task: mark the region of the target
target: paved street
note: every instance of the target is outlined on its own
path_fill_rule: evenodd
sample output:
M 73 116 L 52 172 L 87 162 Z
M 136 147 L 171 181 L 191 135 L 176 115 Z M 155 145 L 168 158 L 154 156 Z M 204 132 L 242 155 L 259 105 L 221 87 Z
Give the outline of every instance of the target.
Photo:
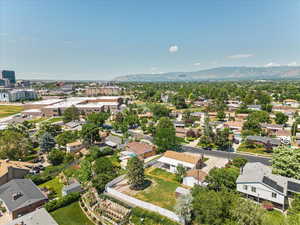
M 195 153 L 199 153 L 200 154 L 204 153 L 204 155 L 217 157 L 221 158 L 225 158 L 230 159 L 237 157 L 242 157 L 246 158 L 249 162 L 259 162 L 268 166 L 271 166 L 271 163 L 270 158 L 264 157 L 238 153 L 228 152 L 214 150 L 208 151 L 210 150 L 204 150 L 200 148 L 193 147 L 187 146 L 182 146 L 182 149 L 187 152 Z

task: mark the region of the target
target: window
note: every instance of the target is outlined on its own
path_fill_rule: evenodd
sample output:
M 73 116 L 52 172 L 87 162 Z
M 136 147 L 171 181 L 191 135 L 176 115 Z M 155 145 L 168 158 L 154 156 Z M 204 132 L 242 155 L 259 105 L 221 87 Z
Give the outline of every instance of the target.
M 251 191 L 254 192 L 256 192 L 256 187 L 251 187 Z
M 277 198 L 277 194 L 276 193 L 272 193 L 272 198 Z
M 243 187 L 244 190 L 247 190 L 248 188 L 247 184 L 246 186 L 245 184 Z

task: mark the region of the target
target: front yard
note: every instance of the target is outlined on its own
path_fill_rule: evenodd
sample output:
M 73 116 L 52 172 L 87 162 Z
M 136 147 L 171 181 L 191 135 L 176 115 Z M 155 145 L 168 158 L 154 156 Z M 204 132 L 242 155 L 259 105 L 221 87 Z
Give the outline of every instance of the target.
M 254 146 L 250 146 L 245 143 L 243 143 L 238 147 L 237 151 L 240 152 L 244 152 L 248 153 L 257 154 L 268 156 L 271 156 L 272 154 L 272 153 L 268 151 L 267 152 L 265 147 L 260 145 Z
M 52 212 L 50 213 L 59 225 L 94 225 L 85 215 L 82 211 L 79 205 L 79 202 L 77 201 L 65 207 L 56 210 Z

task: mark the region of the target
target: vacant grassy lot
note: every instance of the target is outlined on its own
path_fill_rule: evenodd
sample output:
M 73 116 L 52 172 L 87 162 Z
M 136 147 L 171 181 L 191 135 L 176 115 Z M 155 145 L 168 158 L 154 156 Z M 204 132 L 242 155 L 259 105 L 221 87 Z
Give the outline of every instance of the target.
M 0 105 L 0 118 L 8 117 L 9 116 L 19 113 L 23 110 L 23 107 L 22 106 L 6 105 Z
M 85 215 L 82 211 L 79 205 L 79 202 L 75 202 L 67 206 L 51 212 L 51 214 L 56 221 L 59 225 L 94 225 Z
M 181 185 L 178 182 L 174 181 L 174 175 L 160 169 L 155 169 L 147 173 L 147 177 L 150 181 L 151 179 L 152 184 L 144 190 L 137 193 L 134 197 L 138 198 L 139 199 L 159 206 L 170 210 L 174 210 L 174 208 L 176 201 L 175 192 L 176 188 Z
M 54 191 L 55 191 L 57 197 L 61 197 L 62 194 L 61 191 L 63 187 L 63 184 L 59 182 L 59 178 L 57 177 L 53 178 L 55 179 L 50 180 L 47 182 L 40 185 L 38 186 L 41 188 L 45 188 L 50 189 Z

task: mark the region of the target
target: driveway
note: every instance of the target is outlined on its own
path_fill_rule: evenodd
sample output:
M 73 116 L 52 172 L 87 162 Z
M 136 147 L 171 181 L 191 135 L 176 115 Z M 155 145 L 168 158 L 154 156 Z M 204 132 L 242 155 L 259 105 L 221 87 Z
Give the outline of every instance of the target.
M 201 170 L 207 173 L 209 173 L 209 171 L 215 167 L 220 168 L 224 167 L 227 164 L 228 160 L 229 159 L 224 158 L 209 156 L 205 156 L 206 158 L 210 158 L 204 163 L 205 165 Z

